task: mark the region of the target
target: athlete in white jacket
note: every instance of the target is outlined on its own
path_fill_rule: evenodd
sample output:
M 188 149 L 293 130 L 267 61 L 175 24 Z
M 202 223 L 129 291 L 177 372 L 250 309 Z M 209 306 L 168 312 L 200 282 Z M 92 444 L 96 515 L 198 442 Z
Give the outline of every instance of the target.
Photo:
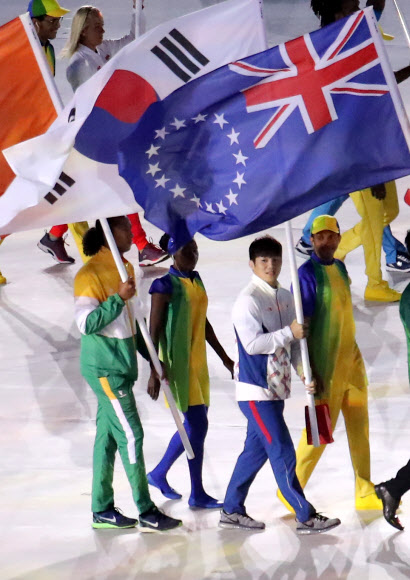
M 296 458 L 293 443 L 283 416 L 284 400 L 290 396 L 291 378 L 291 362 L 302 378 L 300 351 L 298 340 L 305 337 L 307 328 L 296 321 L 292 296 L 289 292 L 279 287 L 277 280 L 282 266 L 282 245 L 273 238 L 267 236 L 254 241 L 249 248 L 250 266 L 253 271 L 251 283 L 241 292 L 233 308 L 233 320 L 238 346 L 238 364 L 236 370 L 238 405 L 248 421 L 247 434 L 243 451 L 238 459 L 228 487 L 219 525 L 225 528 L 241 528 L 262 531 L 266 526 L 247 515 L 244 504 L 251 484 L 264 464 L 269 458 L 279 489 L 295 510 L 297 521 L 297 533 L 306 534 L 328 531 L 340 524 L 340 519 L 330 519 L 317 513 L 314 507 L 307 501 L 295 473 Z M 312 383 L 306 387 L 311 392 L 315 391 Z

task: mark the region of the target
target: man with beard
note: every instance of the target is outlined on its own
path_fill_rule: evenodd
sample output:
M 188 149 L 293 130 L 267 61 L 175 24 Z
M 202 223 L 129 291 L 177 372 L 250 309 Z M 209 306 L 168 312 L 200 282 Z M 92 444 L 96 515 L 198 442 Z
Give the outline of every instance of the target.
M 316 382 L 315 403 L 328 403 L 333 430 L 341 410 L 344 417 L 355 481 L 355 506 L 357 510 L 382 509 L 382 504 L 376 495 L 373 484 L 370 479 L 370 458 L 367 377 L 362 357 L 355 338 L 355 326 L 350 288 L 350 282 L 345 265 L 334 257 L 341 238 L 339 226 L 335 217 L 327 215 L 317 216 L 313 223 L 310 238 L 314 250 L 312 256 L 298 270 L 304 316 L 309 325 L 308 347 L 313 376 Z M 307 444 L 306 432 L 304 430 L 296 452 L 296 475 L 303 489 L 306 485 L 325 448 L 325 444 L 315 447 Z M 286 503 L 279 492 L 280 499 Z

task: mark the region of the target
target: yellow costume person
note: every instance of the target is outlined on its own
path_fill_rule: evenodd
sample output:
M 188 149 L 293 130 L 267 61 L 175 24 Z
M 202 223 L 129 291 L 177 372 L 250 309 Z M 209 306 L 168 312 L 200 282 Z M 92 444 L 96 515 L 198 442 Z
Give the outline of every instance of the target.
M 366 273 L 368 280 L 364 295 L 365 299 L 376 301 L 400 301 L 400 293 L 390 288 L 387 282 L 383 280 L 381 269 L 381 255 L 383 232 L 384 227 L 390 224 L 398 215 L 399 209 L 396 186 L 394 181 L 385 184 L 386 195 L 384 199 L 377 199 L 372 193 L 371 189 L 353 192 L 350 196 L 355 204 L 357 210 L 362 219 L 352 228 L 343 234 L 338 248 L 335 254 L 336 259 L 344 260 L 347 254 L 359 246 L 363 245 L 366 268 Z
M 335 428 L 340 411 L 343 413 L 355 479 L 355 501 L 356 509 L 382 509 L 382 505 L 374 491 L 374 486 L 370 479 L 370 458 L 367 381 L 363 360 L 355 339 L 355 328 L 349 278 L 343 262 L 333 259 L 340 240 L 339 226 L 335 217 L 324 215 L 316 218 L 313 222 L 311 240 L 314 250 L 312 257 L 299 268 L 299 273 L 304 315 L 310 322 L 308 344 L 313 373 L 317 383 L 317 402 L 329 404 L 332 428 Z M 304 489 L 326 446 L 315 447 L 307 445 L 305 430 L 296 452 L 296 476 Z

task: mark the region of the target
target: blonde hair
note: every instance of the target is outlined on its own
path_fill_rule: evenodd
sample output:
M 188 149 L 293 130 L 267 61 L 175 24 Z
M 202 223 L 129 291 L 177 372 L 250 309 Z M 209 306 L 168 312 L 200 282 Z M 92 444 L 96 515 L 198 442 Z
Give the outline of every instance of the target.
M 61 52 L 61 57 L 70 58 L 78 49 L 82 32 L 86 26 L 90 15 L 95 14 L 99 15 L 101 10 L 91 5 L 86 5 L 79 8 L 73 17 L 72 22 L 69 40 Z

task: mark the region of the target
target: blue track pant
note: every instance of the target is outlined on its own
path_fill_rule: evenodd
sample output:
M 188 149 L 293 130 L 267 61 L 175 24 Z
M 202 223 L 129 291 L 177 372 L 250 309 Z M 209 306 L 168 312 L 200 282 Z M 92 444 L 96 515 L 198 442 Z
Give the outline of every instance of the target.
M 269 458 L 278 487 L 283 495 L 295 511 L 297 519 L 302 522 L 306 521 L 316 511 L 313 507 L 305 498 L 304 493 L 295 474 L 296 458 L 293 443 L 283 416 L 284 401 L 240 401 L 239 406 L 248 421 L 247 434 L 243 451 L 237 461 L 227 491 L 224 503 L 224 510 L 228 513 L 245 513 L 245 502 L 249 489 L 257 474 Z

